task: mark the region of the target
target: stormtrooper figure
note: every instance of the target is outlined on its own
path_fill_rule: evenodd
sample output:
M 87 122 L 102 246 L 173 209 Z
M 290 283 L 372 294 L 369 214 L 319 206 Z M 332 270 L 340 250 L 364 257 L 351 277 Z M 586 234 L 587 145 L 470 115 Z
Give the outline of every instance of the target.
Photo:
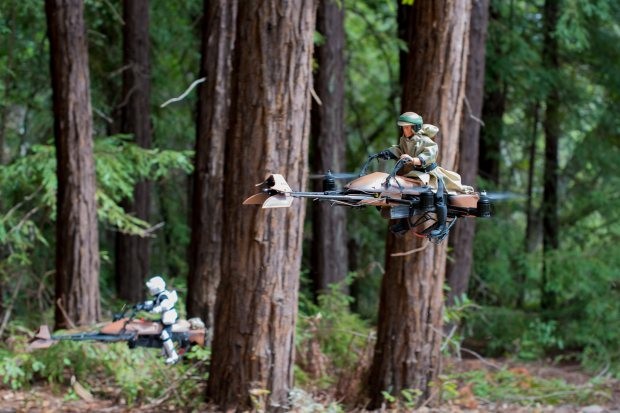
M 161 276 L 156 276 L 151 278 L 146 282 L 146 286 L 149 292 L 154 298 L 141 304 L 136 305 L 136 309 L 148 311 L 154 313 L 161 313 L 161 322 L 164 326 L 160 337 L 162 341 L 164 350 L 167 357 L 166 364 L 172 364 L 177 362 L 179 357 L 174 347 L 174 344 L 171 338 L 172 334 L 172 325 L 176 322 L 178 315 L 174 307 L 178 299 L 176 291 L 167 291 L 165 282 Z

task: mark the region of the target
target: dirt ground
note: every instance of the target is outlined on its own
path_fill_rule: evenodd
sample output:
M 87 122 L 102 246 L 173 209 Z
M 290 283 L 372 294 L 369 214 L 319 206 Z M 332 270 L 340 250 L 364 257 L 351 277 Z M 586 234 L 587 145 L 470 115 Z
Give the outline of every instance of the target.
M 0 387 L 0 413 L 29 412 L 107 412 L 111 413 L 130 412 L 155 412 L 178 411 L 180 409 L 166 405 L 166 401 L 137 406 L 127 407 L 122 400 L 109 400 L 99 399 L 87 392 L 83 392 L 79 382 L 62 388 L 38 385 L 28 390 L 15 391 Z M 440 413 L 485 413 L 489 412 L 500 413 L 620 413 L 620 381 L 608 379 L 604 385 L 610 396 L 598 404 L 592 404 L 583 406 L 573 405 L 550 405 L 531 403 L 527 408 L 517 403 L 504 402 L 494 403 L 476 398 L 466 384 L 459 386 L 459 398 L 435 408 L 420 408 L 417 412 Z M 562 379 L 568 383 L 578 386 L 585 386 L 593 377 L 585 373 L 576 365 L 562 366 L 548 365 L 541 363 L 514 363 L 498 360 L 481 360 L 473 359 L 459 361 L 447 360 L 445 369 L 456 371 L 485 370 L 492 371 L 498 368 L 508 368 L 536 377 L 547 379 Z M 292 411 L 303 412 L 317 412 L 329 410 L 319 408 L 315 405 L 311 410 L 300 408 Z M 205 406 L 200 411 L 209 412 L 218 410 Z M 388 408 L 382 411 L 395 411 Z

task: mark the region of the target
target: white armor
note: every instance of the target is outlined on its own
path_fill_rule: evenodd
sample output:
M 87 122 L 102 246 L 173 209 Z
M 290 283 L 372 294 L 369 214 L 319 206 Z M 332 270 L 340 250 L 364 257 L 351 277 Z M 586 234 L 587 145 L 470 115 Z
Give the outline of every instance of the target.
M 167 356 L 166 363 L 170 364 L 174 363 L 178 360 L 178 356 L 174 348 L 174 345 L 171 339 L 171 327 L 176 321 L 178 317 L 177 312 L 174 307 L 179 299 L 175 290 L 169 291 L 165 289 L 165 282 L 162 277 L 157 276 L 148 280 L 146 285 L 150 293 L 155 296 L 153 300 L 144 302 L 143 307 L 146 310 L 155 313 L 161 313 L 161 321 L 164 327 L 160 336 L 165 352 Z
M 178 297 L 176 291 L 169 291 L 165 290 L 157 294 L 154 301 L 150 301 L 151 305 L 151 312 L 156 313 L 162 313 L 161 320 L 164 325 L 171 325 L 175 323 L 178 317 L 177 312 L 174 307 L 178 300 Z

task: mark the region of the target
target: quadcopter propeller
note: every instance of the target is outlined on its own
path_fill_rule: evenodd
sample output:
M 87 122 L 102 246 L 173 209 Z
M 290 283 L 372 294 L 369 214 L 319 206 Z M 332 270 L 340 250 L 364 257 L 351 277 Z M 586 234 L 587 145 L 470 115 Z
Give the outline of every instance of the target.
M 486 195 L 491 201 L 505 201 L 518 200 L 522 200 L 526 198 L 524 195 L 511 192 L 485 192 L 483 191 Z
M 310 174 L 309 177 L 311 179 L 323 179 L 327 177 L 330 177 L 334 179 L 349 179 L 358 178 L 360 174 L 356 173 L 344 172 L 339 173 L 337 171 L 336 173 L 329 171 L 325 172 L 327 173 L 321 174 Z
M 329 170 L 324 174 L 311 174 L 309 177 L 312 179 L 322 179 L 323 191 L 327 192 L 328 191 L 333 191 L 337 189 L 335 179 L 348 179 L 357 178 L 358 176 L 357 174 L 349 173 L 333 173 Z

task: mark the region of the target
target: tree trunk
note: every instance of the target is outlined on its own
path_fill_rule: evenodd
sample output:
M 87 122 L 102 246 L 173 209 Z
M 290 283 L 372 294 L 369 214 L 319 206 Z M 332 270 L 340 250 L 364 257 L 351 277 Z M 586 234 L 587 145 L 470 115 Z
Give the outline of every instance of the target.
M 403 389 L 419 389 L 422 393 L 419 403 L 427 399 L 431 403 L 436 402 L 439 387 L 436 382 L 441 366 L 440 349 L 442 338 L 443 292 L 446 252 L 445 244 L 435 245 L 409 234 L 402 238 L 387 234 L 386 271 L 382 282 L 377 337 L 369 382 L 370 408 L 379 408 L 384 401 L 383 391 L 399 398 Z M 457 0 L 434 1 L 430 0 L 417 0 L 405 23 L 411 27 L 411 36 L 408 40 L 409 52 L 404 79 L 402 111 L 414 111 L 421 114 L 427 123 L 438 125 L 441 131 L 439 163 L 447 169 L 453 169 L 456 163 L 460 125 L 462 117 L 468 51 L 470 2 Z M 412 250 L 424 247 L 422 251 L 394 258 L 392 253 Z
M 51 70 L 53 93 L 54 129 L 57 164 L 58 195 L 57 200 L 56 275 L 56 305 L 55 320 L 57 328 L 64 328 L 73 324 L 82 325 L 93 323 L 100 318 L 99 259 L 97 216 L 95 196 L 96 181 L 93 154 L 92 121 L 86 33 L 83 15 L 83 2 L 79 0 L 45 0 L 51 58 Z
M 316 49 L 315 54 L 318 67 L 315 77 L 315 90 L 322 104 L 313 100 L 312 115 L 312 130 L 313 142 L 312 167 L 315 173 L 324 173 L 328 171 L 342 171 L 346 165 L 346 139 L 344 127 L 344 105 L 345 61 L 344 4 L 335 0 L 322 0 L 319 4 L 317 15 L 317 29 L 324 37 L 324 43 Z M 312 207 L 312 224 L 313 232 L 311 272 L 316 294 L 329 290 L 329 285 L 343 281 L 347 274 L 348 264 L 346 218 L 345 208 L 335 207 L 325 202 L 313 202 Z M 315 190 L 322 191 L 322 182 L 316 180 Z
M 466 85 L 466 99 L 460 133 L 460 137 L 458 171 L 464 183 L 474 185 L 477 177 L 479 156 L 479 144 L 484 84 L 486 36 L 487 31 L 489 0 L 473 0 L 472 4 L 469 41 L 469 52 Z M 453 249 L 452 259 L 447 261 L 447 281 L 450 288 L 448 295 L 448 303 L 453 304 L 455 297 L 461 296 L 467 292 L 473 260 L 473 243 L 475 232 L 475 219 L 463 219 L 452 229 L 449 241 L 449 249 Z
M 188 316 L 199 316 L 204 320 L 209 332 L 212 332 L 216 294 L 221 275 L 222 230 L 223 226 L 224 168 L 225 145 L 229 119 L 231 56 L 235 40 L 235 27 L 237 12 L 237 2 L 222 0 L 205 0 L 203 16 L 200 77 L 207 80 L 198 87 L 198 111 L 193 184 L 191 226 L 191 238 L 189 250 L 189 264 L 187 310 Z
M 486 77 L 490 79 L 487 83 L 490 87 L 485 91 L 482 112 L 482 118 L 485 123 L 485 127 L 481 130 L 479 157 L 479 173 L 481 177 L 498 187 L 500 183 L 500 146 L 503 135 L 503 115 L 505 111 L 507 98 L 506 93 L 506 83 L 503 74 L 498 70 L 494 70 L 491 66 L 491 70 L 487 71 Z M 501 59 L 502 52 L 500 39 L 496 39 L 491 45 L 492 54 Z M 501 16 L 500 11 L 491 6 L 490 11 L 490 20 L 500 20 Z
M 243 200 L 253 192 L 255 184 L 274 171 L 283 174 L 292 188 L 302 188 L 307 176 L 307 150 L 310 122 L 311 63 L 315 22 L 315 2 L 297 0 L 284 3 L 274 0 L 248 0 L 239 8 L 232 75 L 231 124 L 226 137 L 226 151 L 224 203 L 226 210 L 223 229 L 222 277 L 217 296 L 213 352 L 207 394 L 223 410 L 252 408 L 251 397 L 269 411 L 285 410 L 293 378 L 294 346 L 294 332 L 297 310 L 304 202 L 295 202 L 291 208 L 268 210 L 242 205 Z
M 534 194 L 536 161 L 536 145 L 538 132 L 539 116 L 539 103 L 537 99 L 532 105 L 531 113 L 532 125 L 530 143 L 528 149 L 527 199 L 526 208 L 526 229 L 524 243 L 524 249 L 527 254 L 534 252 L 539 236 L 539 226 L 540 222 L 537 210 L 534 205 Z M 519 288 L 516 304 L 516 309 L 525 309 L 527 273 L 527 266 L 521 265 L 517 274 L 517 284 Z
M 123 73 L 123 101 L 127 103 L 121 109 L 121 132 L 134 135 L 135 143 L 142 148 L 150 148 L 152 143 L 150 113 L 150 73 L 149 8 L 149 0 L 123 0 L 124 34 L 123 64 L 127 68 Z M 116 249 L 115 258 L 117 291 L 120 298 L 132 302 L 138 302 L 144 298 L 144 283 L 149 270 L 149 239 L 141 237 L 118 233 L 116 239 Z M 143 180 L 135 185 L 133 200 L 126 200 L 123 204 L 125 211 L 145 221 L 149 220 L 151 183 Z
M 555 295 L 548 287 L 550 269 L 546 264 L 548 253 L 559 248 L 558 219 L 558 149 L 560 133 L 560 115 L 559 110 L 560 100 L 558 86 L 554 81 L 546 98 L 546 108 L 543 124 L 545 143 L 544 188 L 542 205 L 543 225 L 543 270 L 541 290 L 541 308 L 546 309 L 553 308 L 555 303 Z M 550 74 L 556 74 L 551 78 L 556 79 L 559 69 L 558 43 L 555 34 L 559 12 L 559 0 L 545 0 L 543 16 L 544 34 L 543 47 L 543 62 L 546 69 Z

